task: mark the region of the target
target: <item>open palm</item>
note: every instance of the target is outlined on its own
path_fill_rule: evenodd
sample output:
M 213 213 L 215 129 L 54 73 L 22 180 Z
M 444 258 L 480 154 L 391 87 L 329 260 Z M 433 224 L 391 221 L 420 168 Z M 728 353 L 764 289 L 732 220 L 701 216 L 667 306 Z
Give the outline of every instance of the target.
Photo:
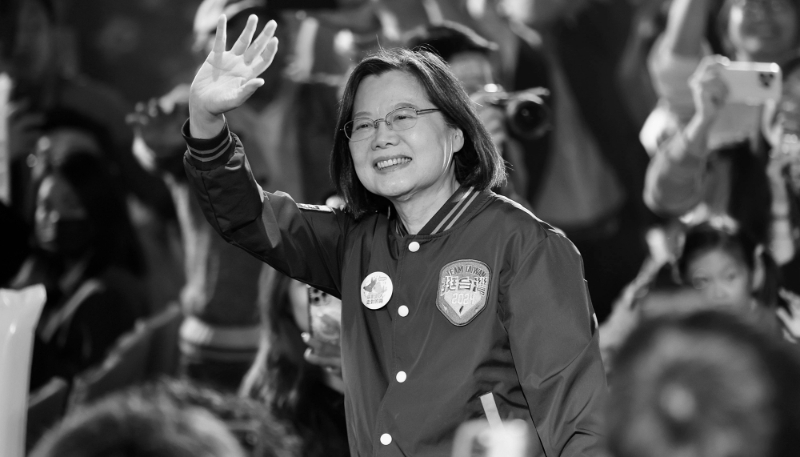
M 212 50 L 198 71 L 192 84 L 190 94 L 190 110 L 196 114 L 216 116 L 231 110 L 243 104 L 265 80 L 257 77 L 269 67 L 277 51 L 278 41 L 274 35 L 277 25 L 274 21 L 269 21 L 257 38 L 253 40 L 257 24 L 256 16 L 250 16 L 245 28 L 230 51 L 226 51 L 226 18 L 223 14 L 217 22 L 216 36 Z

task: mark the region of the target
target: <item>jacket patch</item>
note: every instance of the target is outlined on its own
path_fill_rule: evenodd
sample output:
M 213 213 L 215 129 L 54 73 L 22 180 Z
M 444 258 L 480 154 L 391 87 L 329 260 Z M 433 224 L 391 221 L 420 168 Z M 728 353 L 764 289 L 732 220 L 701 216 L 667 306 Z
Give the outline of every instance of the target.
M 486 305 L 487 294 L 491 275 L 489 267 L 485 263 L 475 260 L 458 260 L 445 265 L 440 272 L 439 285 L 436 304 L 438 308 L 453 325 L 463 326 L 469 323 Z
M 321 212 L 333 212 L 333 211 L 330 207 L 322 205 L 314 205 L 301 203 L 297 203 L 297 207 L 302 210 L 316 211 Z

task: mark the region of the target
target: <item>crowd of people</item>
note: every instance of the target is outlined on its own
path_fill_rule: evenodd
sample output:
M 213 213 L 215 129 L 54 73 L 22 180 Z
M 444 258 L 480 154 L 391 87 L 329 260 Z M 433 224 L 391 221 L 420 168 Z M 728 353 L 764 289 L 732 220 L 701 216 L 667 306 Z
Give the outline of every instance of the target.
M 125 100 L 110 81 L 101 82 L 63 67 L 58 30 L 69 26 L 55 0 L 6 0 L 0 11 L 0 287 L 16 289 L 43 283 L 48 297 L 34 337 L 29 391 L 34 392 L 55 377 L 70 381 L 102 363 L 117 340 L 175 301 L 183 312 L 178 338 L 177 378 L 138 385 L 71 413 L 40 441 L 30 455 L 267 456 L 447 455 L 464 447 L 458 428 L 473 419 L 487 419 L 484 436 L 499 435 L 514 418 L 525 427 L 518 455 L 679 456 L 792 456 L 800 443 L 800 82 L 800 0 L 202 0 L 195 11 L 193 36 L 172 51 L 196 62 L 197 76 L 147 100 Z M 781 89 L 754 103 L 731 75 L 731 62 L 758 69 L 746 93 Z M 502 447 L 477 435 L 464 455 L 490 454 Z M 315 314 L 322 303 L 342 315 L 332 324 Z

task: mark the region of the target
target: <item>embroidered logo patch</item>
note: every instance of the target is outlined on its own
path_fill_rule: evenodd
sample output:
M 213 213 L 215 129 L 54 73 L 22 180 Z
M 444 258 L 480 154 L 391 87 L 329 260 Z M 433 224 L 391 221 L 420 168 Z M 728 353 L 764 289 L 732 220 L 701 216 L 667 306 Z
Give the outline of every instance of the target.
M 439 287 L 437 298 L 437 307 L 448 319 L 453 325 L 462 326 L 470 322 L 486 305 L 489 284 L 491 274 L 489 268 L 485 263 L 474 260 L 458 260 L 445 265 L 440 272 Z

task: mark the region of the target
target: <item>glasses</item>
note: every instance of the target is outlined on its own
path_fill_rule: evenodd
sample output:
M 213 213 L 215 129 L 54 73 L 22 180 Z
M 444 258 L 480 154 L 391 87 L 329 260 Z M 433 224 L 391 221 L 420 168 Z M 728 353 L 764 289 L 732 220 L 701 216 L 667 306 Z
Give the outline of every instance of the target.
M 440 110 L 435 108 L 418 110 L 410 107 L 402 107 L 394 110 L 390 112 L 382 119 L 357 118 L 345 124 L 344 131 L 347 138 L 354 142 L 365 140 L 370 138 L 374 135 L 378 128 L 378 122 L 384 121 L 390 130 L 397 131 L 407 130 L 415 126 L 419 116 L 425 114 Z

